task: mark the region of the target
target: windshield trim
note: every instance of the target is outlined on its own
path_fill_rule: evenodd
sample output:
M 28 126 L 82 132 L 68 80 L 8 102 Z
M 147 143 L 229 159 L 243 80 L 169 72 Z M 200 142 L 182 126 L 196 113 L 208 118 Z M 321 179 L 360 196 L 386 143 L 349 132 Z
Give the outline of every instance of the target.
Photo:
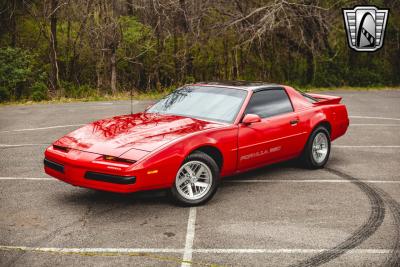
M 171 116 L 178 116 L 180 117 L 192 119 L 204 121 L 218 124 L 229 125 L 234 123 L 226 122 L 227 121 L 212 120 L 207 118 L 195 116 L 189 116 L 182 114 L 169 113 L 165 113 L 153 112 L 146 111 L 143 113 L 157 114 Z

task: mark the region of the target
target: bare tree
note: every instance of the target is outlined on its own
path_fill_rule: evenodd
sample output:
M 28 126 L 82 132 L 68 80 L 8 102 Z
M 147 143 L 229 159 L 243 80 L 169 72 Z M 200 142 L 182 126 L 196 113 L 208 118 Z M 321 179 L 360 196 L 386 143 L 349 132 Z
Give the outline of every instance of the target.
M 51 68 L 50 73 L 50 79 L 51 91 L 54 95 L 56 93 L 58 88 L 59 82 L 59 71 L 57 57 L 57 16 L 58 10 L 60 7 L 58 1 L 59 0 L 50 0 L 50 8 L 48 18 L 49 16 L 50 22 L 50 32 L 49 39 L 50 43 L 49 44 Z
M 328 39 L 330 24 L 327 18 L 329 9 L 320 6 L 318 0 L 303 0 L 290 2 L 285 0 L 274 0 L 258 2 L 237 1 L 231 9 L 222 11 L 224 15 L 229 14 L 230 19 L 220 25 L 220 29 L 227 29 L 234 28 L 241 37 L 241 45 L 251 44 L 255 43 L 262 47 L 265 42 L 272 44 L 271 37 L 277 37 L 282 41 L 286 41 L 291 49 L 298 52 L 304 56 L 307 62 L 306 78 L 307 84 L 313 81 L 315 70 L 315 55 L 324 49 L 330 49 Z
M 119 20 L 120 4 L 117 0 L 108 1 L 106 0 L 97 0 L 89 16 L 90 20 L 88 27 L 88 33 L 89 43 L 97 59 L 96 62 L 97 87 L 99 90 L 105 85 L 109 85 L 113 94 L 117 93 L 117 50 L 122 37 Z M 107 84 L 103 83 L 108 80 Z

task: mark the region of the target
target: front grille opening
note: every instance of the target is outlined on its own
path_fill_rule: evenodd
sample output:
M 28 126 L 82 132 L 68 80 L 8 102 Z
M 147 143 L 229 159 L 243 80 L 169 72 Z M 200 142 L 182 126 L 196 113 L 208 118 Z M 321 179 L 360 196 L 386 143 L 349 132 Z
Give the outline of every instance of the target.
M 134 184 L 136 181 L 136 177 L 134 176 L 119 176 L 108 174 L 93 172 L 89 172 L 89 171 L 85 173 L 85 178 L 89 180 L 93 180 L 111 183 L 118 184 Z
M 64 173 L 64 167 L 63 165 L 49 160 L 45 158 L 44 160 L 44 164 L 45 166 L 61 173 Z

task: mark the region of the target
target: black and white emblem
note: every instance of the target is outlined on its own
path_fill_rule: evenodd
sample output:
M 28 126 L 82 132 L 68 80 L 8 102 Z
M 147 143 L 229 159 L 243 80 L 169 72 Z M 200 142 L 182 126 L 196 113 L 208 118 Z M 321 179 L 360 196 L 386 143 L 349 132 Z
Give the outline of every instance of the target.
M 358 6 L 353 9 L 343 9 L 344 21 L 348 39 L 348 43 L 351 48 L 357 51 L 373 52 L 379 49 L 383 46 L 384 36 L 389 10 L 387 9 L 379 9 L 374 6 Z

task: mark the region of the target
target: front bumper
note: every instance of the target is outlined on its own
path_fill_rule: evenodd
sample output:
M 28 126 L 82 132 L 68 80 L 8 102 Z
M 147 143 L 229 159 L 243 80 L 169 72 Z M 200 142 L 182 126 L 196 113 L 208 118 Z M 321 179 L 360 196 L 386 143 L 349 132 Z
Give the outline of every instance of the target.
M 136 176 L 122 176 L 110 174 L 95 172 L 90 171 L 86 171 L 84 177 L 85 179 L 89 180 L 100 181 L 109 183 L 114 184 L 135 184 L 136 180 Z M 46 158 L 44 160 L 44 164 L 45 168 L 48 168 L 53 170 L 62 174 L 64 174 L 64 165 L 62 164 L 57 163 Z
M 136 176 L 129 175 L 125 176 L 99 172 L 86 168 L 76 166 L 63 162 L 52 160 L 45 158 L 44 161 L 44 169 L 47 174 L 72 185 L 82 187 L 105 191 L 108 191 L 122 193 L 128 193 L 138 191 L 138 187 L 136 184 Z
M 94 153 L 71 149 L 67 151 L 61 151 L 51 146 L 45 150 L 44 168 L 45 173 L 60 180 L 75 186 L 120 193 L 129 193 L 139 191 L 168 188 L 172 186 L 180 161 L 175 158 L 166 160 L 160 159 L 149 162 L 130 165 L 105 162 L 100 160 L 101 155 Z

